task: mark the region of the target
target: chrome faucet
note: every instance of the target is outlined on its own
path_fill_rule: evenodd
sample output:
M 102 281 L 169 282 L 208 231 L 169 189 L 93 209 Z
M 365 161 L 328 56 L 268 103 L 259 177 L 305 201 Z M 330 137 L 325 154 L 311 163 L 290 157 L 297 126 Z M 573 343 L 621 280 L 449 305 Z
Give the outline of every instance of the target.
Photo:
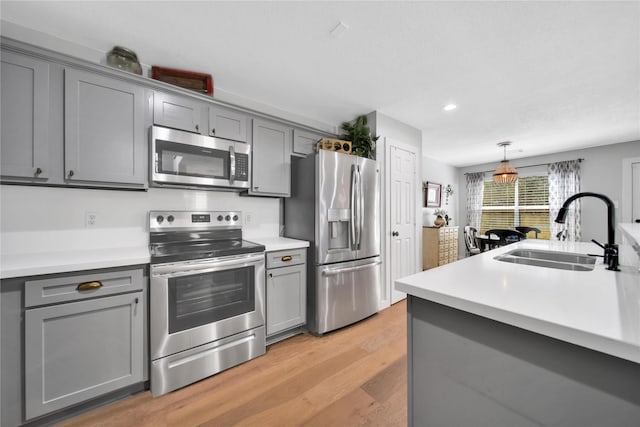
M 607 222 L 608 240 L 607 244 L 603 245 L 592 239 L 593 242 L 604 249 L 604 263 L 608 265 L 607 270 L 619 271 L 619 253 L 618 246 L 615 242 L 615 208 L 613 202 L 606 196 L 602 194 L 590 192 L 581 192 L 570 196 L 562 205 L 555 220 L 556 223 L 564 224 L 568 206 L 575 200 L 582 197 L 595 197 L 604 201 L 607 206 Z

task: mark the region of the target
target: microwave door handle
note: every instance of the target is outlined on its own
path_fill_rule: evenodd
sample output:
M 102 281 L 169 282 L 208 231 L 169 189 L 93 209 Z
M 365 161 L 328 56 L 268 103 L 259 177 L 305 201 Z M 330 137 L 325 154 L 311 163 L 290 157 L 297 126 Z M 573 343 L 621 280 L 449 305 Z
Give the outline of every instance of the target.
M 229 148 L 230 170 L 229 179 L 229 183 L 232 184 L 234 183 L 236 172 L 236 160 L 234 146 L 230 144 Z

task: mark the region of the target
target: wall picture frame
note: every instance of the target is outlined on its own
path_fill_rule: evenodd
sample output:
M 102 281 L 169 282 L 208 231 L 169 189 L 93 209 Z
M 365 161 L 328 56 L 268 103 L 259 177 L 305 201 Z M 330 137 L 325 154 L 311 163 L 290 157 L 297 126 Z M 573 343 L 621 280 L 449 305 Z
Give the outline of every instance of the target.
M 423 187 L 424 193 L 424 206 L 437 208 L 441 206 L 441 197 L 442 185 L 438 183 L 430 182 L 426 182 Z

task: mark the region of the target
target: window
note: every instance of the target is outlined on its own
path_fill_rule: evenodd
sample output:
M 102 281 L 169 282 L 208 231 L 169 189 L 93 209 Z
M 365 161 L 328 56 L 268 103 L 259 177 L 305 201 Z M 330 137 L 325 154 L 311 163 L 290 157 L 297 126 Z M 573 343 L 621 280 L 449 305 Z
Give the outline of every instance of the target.
M 487 230 L 496 228 L 507 229 L 512 229 L 517 226 L 525 226 L 538 228 L 542 231 L 537 237 L 541 239 L 549 239 L 549 192 L 548 177 L 544 175 L 519 177 L 516 183 L 510 184 L 496 184 L 492 181 L 486 181 L 484 185 L 483 202 L 480 233 L 484 234 Z

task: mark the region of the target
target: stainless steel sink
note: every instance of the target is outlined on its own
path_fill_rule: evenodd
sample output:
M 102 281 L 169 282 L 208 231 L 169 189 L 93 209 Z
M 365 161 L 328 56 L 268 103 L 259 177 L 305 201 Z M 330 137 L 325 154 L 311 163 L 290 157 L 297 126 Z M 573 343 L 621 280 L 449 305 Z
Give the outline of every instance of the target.
M 494 257 L 494 259 L 505 262 L 566 270 L 579 271 L 591 271 L 595 268 L 596 258 L 592 256 L 575 253 L 528 249 L 516 249 Z

